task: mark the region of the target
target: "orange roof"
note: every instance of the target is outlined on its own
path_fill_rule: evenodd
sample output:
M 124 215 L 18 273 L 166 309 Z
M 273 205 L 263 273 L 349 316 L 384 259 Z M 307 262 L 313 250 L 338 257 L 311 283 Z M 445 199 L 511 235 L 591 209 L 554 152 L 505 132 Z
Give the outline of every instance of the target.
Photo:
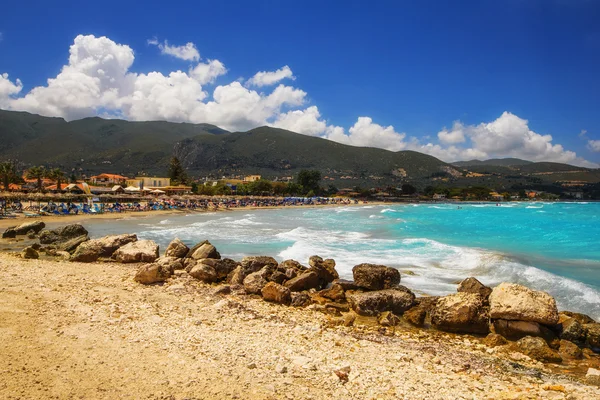
M 129 178 L 117 174 L 113 174 L 103 173 L 101 174 L 96 176 L 92 176 L 91 179 L 95 178 L 99 178 L 118 179 L 125 180 Z
M 9 184 L 9 190 L 21 190 L 22 188 L 22 186 L 14 183 L 10 183 L 12 184 Z

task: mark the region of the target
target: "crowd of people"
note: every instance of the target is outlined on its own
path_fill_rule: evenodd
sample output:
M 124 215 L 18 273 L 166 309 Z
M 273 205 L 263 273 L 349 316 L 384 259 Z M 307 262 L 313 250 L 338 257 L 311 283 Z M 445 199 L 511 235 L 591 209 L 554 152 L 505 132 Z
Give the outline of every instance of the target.
M 357 204 L 359 200 L 344 198 L 312 197 L 308 198 L 300 197 L 231 197 L 193 198 L 182 200 L 165 198 L 143 201 L 122 202 L 118 201 L 90 203 L 86 202 L 58 202 L 50 201 L 46 203 L 31 204 L 25 208 L 19 199 L 11 202 L 4 199 L 0 199 L 0 206 L 4 215 L 12 215 L 23 212 L 26 216 L 39 215 L 65 215 L 113 213 L 164 210 L 196 210 L 201 211 L 231 209 L 249 207 L 275 207 L 298 206 L 331 205 L 342 205 Z

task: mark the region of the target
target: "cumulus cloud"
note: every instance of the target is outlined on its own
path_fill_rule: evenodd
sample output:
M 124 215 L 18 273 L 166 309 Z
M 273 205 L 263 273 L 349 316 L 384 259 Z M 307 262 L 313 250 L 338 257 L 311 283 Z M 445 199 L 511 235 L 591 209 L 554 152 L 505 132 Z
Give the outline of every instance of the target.
M 587 146 L 591 151 L 596 152 L 600 152 L 600 140 L 588 140 Z
M 21 81 L 17 78 L 14 83 L 10 80 L 7 73 L 2 73 L 4 74 L 0 74 L 0 107 L 8 107 L 10 104 L 11 97 L 17 95 L 21 91 L 23 86 Z
M 193 42 L 182 46 L 170 46 L 167 41 L 161 43 L 154 39 L 148 43 L 158 46 L 163 53 L 193 62 L 187 71 L 137 73 L 131 70 L 135 59 L 134 51 L 127 45 L 117 43 L 106 37 L 78 35 L 70 47 L 68 61 L 57 76 L 47 80 L 47 85 L 36 87 L 22 95 L 23 83 L 18 79 L 11 80 L 6 73 L 0 75 L 0 108 L 27 111 L 49 116 L 61 116 L 69 120 L 95 115 L 110 115 L 132 120 L 163 120 L 198 123 L 210 123 L 232 131 L 242 131 L 264 125 L 269 125 L 354 146 L 377 147 L 394 151 L 413 150 L 427 153 L 448 162 L 460 160 L 513 157 L 536 161 L 552 161 L 591 167 L 598 167 L 554 142 L 552 136 L 535 132 L 529 126 L 529 122 L 509 112 L 505 112 L 493 121 L 470 125 L 457 121 L 448 129 L 442 129 L 433 140 L 412 137 L 389 126 L 379 124 L 367 116 L 362 116 L 348 129 L 328 123 L 316 105 L 306 105 L 308 94 L 301 89 L 280 83 L 284 79 L 295 79 L 288 65 L 274 72 L 260 71 L 247 81 L 243 79 L 218 85 L 209 91 L 205 86 L 214 83 L 228 72 L 226 66 L 219 60 L 200 61 L 200 55 Z M 600 153 L 600 140 L 588 140 L 588 149 Z M 273 85 L 277 86 L 259 92 L 252 87 L 262 88 Z
M 438 138 L 441 143 L 446 144 L 452 144 L 463 143 L 465 140 L 463 125 L 458 121 L 453 124 L 453 126 L 451 130 L 444 129 L 438 133 Z
M 178 46 L 169 45 L 167 39 L 162 43 L 155 39 L 150 39 L 146 42 L 150 45 L 156 45 L 160 50 L 162 54 L 170 55 L 176 58 L 188 61 L 200 61 L 200 54 L 196 47 L 194 43 L 189 42 L 184 45 Z
M 284 79 L 288 79 L 295 80 L 292 71 L 287 65 L 277 70 L 271 72 L 265 71 L 257 72 L 253 77 L 248 80 L 247 84 L 251 86 L 255 86 L 260 87 L 272 85 Z

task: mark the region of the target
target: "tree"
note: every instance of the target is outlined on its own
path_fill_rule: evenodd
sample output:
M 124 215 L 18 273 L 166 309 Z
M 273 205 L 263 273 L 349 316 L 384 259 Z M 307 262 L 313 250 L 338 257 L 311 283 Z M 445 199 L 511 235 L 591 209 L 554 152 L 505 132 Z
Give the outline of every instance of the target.
M 315 193 L 319 193 L 320 191 L 319 183 L 321 179 L 321 175 L 320 171 L 316 170 L 301 170 L 297 177 L 297 183 L 302 186 L 304 194 L 312 191 Z
M 57 190 L 60 191 L 61 189 L 61 183 L 65 177 L 65 175 L 63 171 L 59 168 L 54 168 L 54 169 L 47 171 L 46 177 L 50 179 L 55 181 L 56 183 Z
M 14 163 L 10 162 L 2 162 L 0 165 L 0 177 L 2 181 L 5 191 L 9 191 L 9 185 L 15 182 L 17 178 L 16 169 Z
M 271 193 L 273 188 L 271 182 L 266 180 L 260 179 L 249 184 L 249 192 L 254 195 L 267 195 Z
M 177 157 L 172 157 L 170 162 L 169 169 L 169 177 L 173 184 L 186 184 L 188 180 L 187 174 L 186 173 Z
M 45 176 L 46 178 L 46 169 L 42 166 L 35 166 L 30 168 L 26 171 L 26 175 L 27 179 L 36 179 L 37 181 L 37 187 L 38 191 L 42 191 L 42 181 Z
M 298 184 L 293 182 L 289 182 L 286 186 L 285 191 L 286 194 L 294 196 L 298 195 L 302 193 L 302 189 L 301 185 Z
M 413 185 L 409 184 L 404 184 L 401 186 L 402 192 L 402 193 L 406 195 L 410 195 L 415 194 L 417 190 L 416 189 Z

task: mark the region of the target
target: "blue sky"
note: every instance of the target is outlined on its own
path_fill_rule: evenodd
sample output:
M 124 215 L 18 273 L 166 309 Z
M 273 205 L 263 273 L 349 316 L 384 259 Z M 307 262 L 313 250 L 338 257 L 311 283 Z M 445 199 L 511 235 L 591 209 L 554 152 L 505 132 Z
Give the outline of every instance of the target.
M 89 115 L 213 123 L 234 131 L 269 124 L 354 145 L 423 151 L 445 160 L 515 156 L 535 160 L 546 160 L 593 166 L 600 161 L 600 2 L 589 0 L 482 0 L 450 2 L 438 1 L 291 1 L 155 2 L 135 3 L 106 1 L 85 7 L 79 2 L 5 2 L 0 20 L 0 108 L 28 111 L 73 119 Z M 262 70 L 262 78 L 251 79 Z

